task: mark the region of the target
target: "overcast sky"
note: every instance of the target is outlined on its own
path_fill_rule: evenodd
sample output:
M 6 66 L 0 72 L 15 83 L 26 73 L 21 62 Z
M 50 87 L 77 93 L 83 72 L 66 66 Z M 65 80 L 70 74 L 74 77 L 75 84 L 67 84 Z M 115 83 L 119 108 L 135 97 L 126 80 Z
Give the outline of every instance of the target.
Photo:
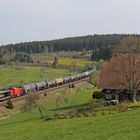
M 19 42 L 38 40 L 46 40 L 73 36 L 77 36 L 93 34 L 121 33 L 140 33 L 140 0 L 0 0 L 0 44 L 5 44 Z

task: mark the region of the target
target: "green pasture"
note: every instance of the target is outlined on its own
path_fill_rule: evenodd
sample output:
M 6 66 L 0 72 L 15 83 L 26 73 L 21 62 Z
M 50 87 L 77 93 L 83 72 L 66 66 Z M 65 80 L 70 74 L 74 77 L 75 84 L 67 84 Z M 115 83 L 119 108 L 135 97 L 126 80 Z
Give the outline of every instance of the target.
M 109 115 L 102 115 L 90 117 L 84 117 L 68 119 L 61 119 L 46 121 L 40 119 L 40 115 L 36 109 L 31 112 L 23 113 L 19 113 L 11 117 L 0 122 L 0 139 L 5 140 L 10 140 L 8 139 L 15 140 L 72 140 L 70 139 L 77 140 L 94 140 L 92 139 L 99 140 L 139 140 L 140 136 L 139 129 L 140 131 L 140 109 L 135 110 L 122 113 L 117 113 Z M 66 95 L 68 99 L 68 103 L 61 102 L 61 111 L 75 108 L 77 106 L 82 105 L 88 102 L 91 98 L 92 93 L 94 89 L 90 88 L 81 87 L 75 91 L 69 91 Z M 53 114 L 57 111 L 55 101 L 56 94 L 52 95 L 51 94 L 44 98 L 43 107 L 43 112 L 47 115 Z
M 78 66 L 83 67 L 87 65 L 87 64 L 91 64 L 94 62 L 89 60 L 83 59 L 79 59 L 65 58 L 60 58 L 58 62 L 60 65 L 69 65 L 74 64 Z M 53 60 L 47 60 L 49 61 L 47 62 L 52 64 L 53 62 Z
M 65 69 L 52 69 L 48 68 L 34 67 L 21 67 L 21 66 L 16 68 L 8 67 L 0 67 L 0 88 L 4 88 L 9 86 L 21 84 L 30 83 L 36 81 L 44 80 L 46 79 L 50 79 L 63 76 L 71 74 L 71 72 L 69 70 Z
M 32 55 L 34 62 L 37 62 L 38 60 L 42 63 L 47 63 L 52 64 L 54 60 L 54 58 L 55 56 L 59 58 L 58 64 L 63 65 L 72 65 L 70 64 L 74 63 L 78 66 L 81 66 L 82 67 L 86 65 L 87 64 L 91 64 L 95 62 L 88 60 L 88 58 L 71 58 L 72 55 L 79 55 L 82 53 L 80 52 L 61 52 L 60 54 L 58 53 L 41 54 L 34 54 Z

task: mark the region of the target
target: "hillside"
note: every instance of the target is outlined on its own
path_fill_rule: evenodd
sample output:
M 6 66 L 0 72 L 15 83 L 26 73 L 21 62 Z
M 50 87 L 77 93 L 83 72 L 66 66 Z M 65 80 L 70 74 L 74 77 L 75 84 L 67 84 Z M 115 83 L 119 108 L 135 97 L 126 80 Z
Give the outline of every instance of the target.
M 0 47 L 0 58 L 4 57 L 3 56 L 3 54 L 9 54 L 22 52 L 23 53 L 33 54 L 47 52 L 59 52 L 63 51 L 68 52 L 66 51 L 73 52 L 71 51 L 83 52 L 83 56 L 85 53 L 85 52 L 90 50 L 94 51 L 94 54 L 96 54 L 100 49 L 104 51 L 106 50 L 107 52 L 111 53 L 111 50 L 113 47 L 118 45 L 122 39 L 130 35 L 112 34 L 108 35 L 91 35 L 87 36 L 75 37 L 61 39 L 49 41 L 38 41 L 28 42 L 13 44 L 5 45 Z M 109 57 L 108 55 L 107 59 Z M 96 57 L 95 55 L 95 57 L 94 60 Z
M 37 119 L 32 119 L 28 121 L 16 121 L 12 120 L 9 122 L 2 124 L 1 123 L 0 129 L 1 139 L 6 140 L 6 139 L 17 140 L 21 139 L 22 140 L 26 139 L 35 140 L 40 140 L 44 139 L 53 140 L 72 140 L 70 139 L 76 140 L 80 139 L 81 140 L 91 140 L 95 139 L 106 140 L 108 139 L 113 140 L 119 140 L 117 139 L 126 140 L 139 140 L 140 135 L 139 130 L 139 121 L 140 109 L 130 112 L 112 115 L 94 117 L 84 118 L 86 117 L 73 119 L 64 120 L 60 120 L 47 122 L 43 122 Z
M 5 47 L 11 51 L 12 51 L 12 49 L 16 51 L 17 52 L 35 53 L 40 53 L 47 50 L 47 51 L 51 52 L 66 51 L 79 51 L 95 49 L 101 47 L 105 47 L 117 45 L 123 38 L 131 35 L 112 34 L 108 35 L 91 35 L 87 36 L 75 37 L 61 39 L 49 41 L 39 41 L 27 42 L 23 42 L 15 44 L 11 44 L 3 46 L 0 48 Z
M 23 113 L 19 113 L 7 119 L 0 121 L 0 134 L 2 140 L 9 140 L 7 139 L 16 140 L 22 140 L 26 139 L 35 140 L 63 140 L 91 140 L 95 139 L 106 140 L 108 139 L 113 140 L 123 139 L 124 140 L 138 140 L 140 136 L 139 131 L 140 120 L 138 116 L 140 115 L 140 109 L 135 110 L 122 113 L 113 113 L 113 112 L 109 115 L 100 115 L 88 117 L 82 117 L 67 119 L 61 119 L 46 121 L 40 119 L 40 115 L 37 110 L 34 109 L 32 112 Z M 61 101 L 61 111 L 71 109 L 73 110 L 75 106 L 82 105 L 86 103 L 91 99 L 91 95 L 94 88 L 85 88 L 85 84 L 87 83 L 83 83 L 83 85 L 79 85 L 76 90 L 72 90 L 67 96 L 69 100 L 67 104 Z M 55 97 L 56 93 L 54 94 L 49 94 L 44 100 L 44 105 L 43 110 L 45 114 L 50 115 L 56 112 Z
M 24 62 L 28 61 L 29 62 L 33 62 L 31 55 L 38 54 L 42 55 L 43 53 L 49 56 L 49 53 L 63 52 L 59 55 L 67 56 L 71 55 L 72 58 L 87 58 L 91 60 L 98 60 L 102 59 L 107 60 L 118 53 L 127 53 L 126 50 L 131 50 L 135 52 L 136 53 L 140 53 L 140 35 L 136 35 L 118 34 L 108 34 L 106 35 L 96 35 L 90 36 L 92 35 L 87 36 L 75 37 L 61 39 L 49 41 L 38 41 L 19 43 L 15 44 L 11 44 L 3 46 L 0 47 L 0 63 L 10 63 L 10 61 L 20 61 Z M 74 54 L 70 54 L 74 52 L 76 54 Z M 18 56 L 18 60 L 17 58 L 16 56 Z M 132 48 L 134 49 L 129 49 Z

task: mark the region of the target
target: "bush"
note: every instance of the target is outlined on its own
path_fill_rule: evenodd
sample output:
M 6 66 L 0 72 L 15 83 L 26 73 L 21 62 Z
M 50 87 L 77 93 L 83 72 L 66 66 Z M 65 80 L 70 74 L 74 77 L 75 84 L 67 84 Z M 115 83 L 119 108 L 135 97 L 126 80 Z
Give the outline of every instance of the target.
M 14 107 L 14 106 L 11 100 L 8 100 L 7 105 L 8 110 L 9 109 L 13 109 Z
M 129 104 L 129 108 L 140 108 L 140 102 L 136 102 L 138 103 L 133 103 Z
M 73 82 L 71 85 L 70 83 L 68 87 L 71 88 L 75 88 L 75 84 Z
M 95 109 L 99 108 L 104 107 L 104 100 L 101 100 L 95 99 L 91 101 L 87 104 L 89 105 L 91 109 Z
M 94 93 L 93 91 L 92 98 L 95 99 L 103 99 L 104 97 L 104 93 L 103 93 L 99 91 L 95 91 Z
M 75 88 L 74 82 L 73 84 L 72 82 L 71 88 Z
M 122 103 L 118 105 L 118 111 L 121 112 L 125 112 L 129 110 L 129 107 L 127 103 Z

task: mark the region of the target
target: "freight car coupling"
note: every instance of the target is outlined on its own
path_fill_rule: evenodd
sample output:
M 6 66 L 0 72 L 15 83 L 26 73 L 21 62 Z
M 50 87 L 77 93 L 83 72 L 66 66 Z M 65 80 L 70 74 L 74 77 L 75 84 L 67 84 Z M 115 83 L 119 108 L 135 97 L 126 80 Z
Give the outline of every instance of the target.
M 68 84 L 72 82 L 76 82 L 77 80 L 77 82 L 83 79 L 83 80 L 89 77 L 89 76 L 93 71 L 93 69 L 82 73 L 77 74 L 64 77 L 62 77 L 50 80 L 45 80 L 29 84 L 23 85 L 22 85 L 19 87 L 12 87 L 9 89 L 4 90 L 0 91 L 0 102 L 10 99 L 16 98 L 27 94 L 28 92 L 33 91 L 44 91 L 44 90 L 48 91 L 55 90 L 55 89 L 63 87 Z

